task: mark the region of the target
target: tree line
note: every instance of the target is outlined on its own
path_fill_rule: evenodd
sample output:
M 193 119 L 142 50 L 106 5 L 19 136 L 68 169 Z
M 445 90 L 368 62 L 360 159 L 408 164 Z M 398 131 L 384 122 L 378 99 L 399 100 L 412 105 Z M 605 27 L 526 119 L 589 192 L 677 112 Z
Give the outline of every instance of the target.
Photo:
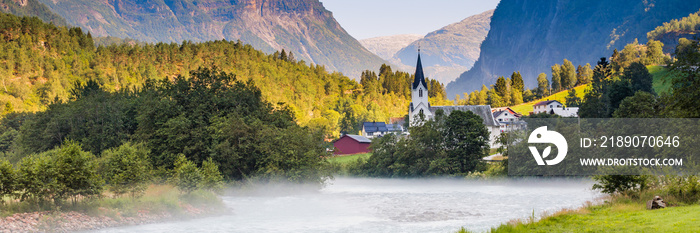
M 647 38 L 650 40 L 661 40 L 663 36 L 672 33 L 685 33 L 694 32 L 700 30 L 700 11 L 698 12 L 689 14 L 688 16 L 681 19 L 680 20 L 676 19 L 663 23 L 663 25 L 657 27 L 653 30 L 647 33 Z
M 542 98 L 564 90 L 569 90 L 567 97 L 567 106 L 576 107 L 580 105 L 581 100 L 576 93 L 575 87 L 593 82 L 594 71 L 589 64 L 575 66 L 571 61 L 564 59 L 562 64 L 554 64 L 551 68 L 551 78 L 544 73 L 539 74 L 537 78 L 537 87 L 530 89 L 525 88 L 522 75 L 516 71 L 508 78 L 502 76 L 497 79 L 495 84 L 490 86 L 482 85 L 481 90 L 476 90 L 470 93 L 464 93 L 464 97 L 456 95 L 456 103 L 466 105 L 489 105 L 496 107 L 512 106 Z M 641 45 L 636 40 L 629 44 L 620 52 L 615 49 L 609 61 L 611 70 L 615 74 L 621 74 L 625 72 L 625 68 L 630 67 L 632 63 L 638 63 L 645 65 L 668 64 L 672 59 L 662 51 L 663 43 L 653 40 Z

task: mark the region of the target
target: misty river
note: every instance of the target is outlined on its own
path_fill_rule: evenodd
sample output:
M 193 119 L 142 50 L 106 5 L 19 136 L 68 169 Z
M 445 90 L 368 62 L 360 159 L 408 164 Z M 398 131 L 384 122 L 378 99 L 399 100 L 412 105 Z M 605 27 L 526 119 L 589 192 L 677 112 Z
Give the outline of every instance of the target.
M 463 227 L 473 231 L 483 231 L 513 219 L 526 219 L 534 214 L 538 216 L 565 208 L 576 208 L 601 196 L 598 192 L 591 191 L 592 181 L 585 179 L 514 179 L 498 181 L 481 181 L 458 179 L 382 179 L 360 178 L 337 178 L 323 189 L 307 189 L 282 185 L 260 187 L 252 190 L 229 193 L 221 198 L 231 213 L 220 216 L 183 221 L 104 229 L 94 232 L 162 232 L 166 233 L 185 232 L 380 232 L 454 232 Z

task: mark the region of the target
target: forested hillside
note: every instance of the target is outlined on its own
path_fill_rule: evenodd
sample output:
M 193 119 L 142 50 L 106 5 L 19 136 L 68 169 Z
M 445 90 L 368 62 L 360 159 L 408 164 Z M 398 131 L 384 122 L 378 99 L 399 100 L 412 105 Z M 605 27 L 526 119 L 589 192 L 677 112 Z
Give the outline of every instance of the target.
M 265 100 L 278 106 L 287 105 L 299 124 L 323 128 L 329 136 L 337 136 L 341 131 L 357 133 L 361 121 L 388 121 L 390 117 L 405 116 L 409 100 L 400 90 L 388 91 L 384 86 L 365 90 L 355 81 L 338 73 L 329 73 L 323 66 L 311 65 L 293 58 L 284 51 L 268 55 L 241 42 L 219 41 L 200 43 L 164 44 L 95 46 L 91 34 L 86 34 L 79 28 L 58 27 L 44 23 L 37 18 L 22 18 L 7 14 L 1 14 L 0 21 L 6 22 L 0 25 L 0 101 L 2 113 L 44 111 L 49 103 L 65 102 L 70 99 L 70 91 L 77 84 L 93 80 L 109 92 L 141 88 L 148 79 L 171 79 L 179 75 L 189 78 L 189 72 L 200 67 L 215 68 L 236 76 L 238 80 L 250 80 L 260 89 Z M 412 81 L 411 74 L 403 76 L 405 83 Z
M 200 42 L 226 39 L 231 41 L 240 40 L 266 53 L 284 50 L 292 52 L 297 59 L 311 63 L 325 65 L 327 69 L 341 72 L 356 80 L 362 70 L 375 69 L 385 61 L 367 50 L 341 27 L 330 12 L 317 0 L 253 0 L 231 1 L 214 0 L 140 1 L 123 0 L 111 1 L 76 0 L 39 0 L 56 13 L 62 16 L 71 24 L 100 37 L 110 36 L 154 43 L 160 42 L 171 43 L 179 43 L 185 40 Z
M 537 84 L 536 79 L 538 74 L 544 72 L 549 73 L 551 64 L 567 59 L 576 64 L 594 63 L 601 57 L 611 55 L 614 49 L 621 49 L 636 38 L 641 43 L 646 43 L 646 33 L 668 21 L 681 18 L 700 10 L 700 2 L 675 0 L 667 1 L 628 1 L 622 0 L 600 1 L 573 1 L 563 0 L 541 1 L 503 0 L 498 4 L 491 21 L 491 30 L 482 45 L 480 57 L 473 68 L 448 85 L 448 97 L 477 89 L 486 84 L 494 83 L 497 77 L 508 75 L 515 71 L 520 71 L 527 87 L 533 87 Z
M 659 26 L 652 31 L 647 33 L 647 39 L 661 41 L 665 45 L 663 49 L 665 53 L 671 53 L 675 49 L 678 44 L 678 39 L 680 38 L 693 39 L 698 36 L 698 32 L 700 31 L 700 10 L 681 19 L 675 19 L 664 23 L 663 25 Z

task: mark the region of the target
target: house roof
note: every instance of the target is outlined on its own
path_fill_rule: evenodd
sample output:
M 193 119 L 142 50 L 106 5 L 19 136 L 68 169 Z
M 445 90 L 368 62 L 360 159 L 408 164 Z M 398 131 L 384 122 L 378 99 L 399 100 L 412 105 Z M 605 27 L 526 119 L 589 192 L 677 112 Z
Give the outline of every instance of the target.
M 501 107 L 499 108 L 492 108 L 493 116 L 495 118 L 506 112 L 510 113 L 514 116 L 519 118 L 523 115 L 515 111 L 509 107 Z
M 387 124 L 383 122 L 363 122 L 363 128 L 366 133 L 380 132 L 401 131 L 402 131 L 402 127 L 398 124 Z
M 385 132 L 389 131 L 387 127 L 386 123 L 382 122 L 364 122 L 363 124 L 363 128 L 365 132 L 369 133 L 378 132 Z
M 356 141 L 360 143 L 371 143 L 371 140 L 366 137 L 358 135 L 354 135 L 346 134 L 345 136 L 349 137 Z
M 447 117 L 453 111 L 470 111 L 475 114 L 481 117 L 483 120 L 484 125 L 489 126 L 499 126 L 498 122 L 495 121 L 492 114 L 491 107 L 488 105 L 464 105 L 460 106 L 434 106 L 430 107 L 430 111 L 434 114 L 438 110 L 442 110 Z
M 553 102 L 556 102 L 561 104 L 562 103 L 556 100 L 549 100 L 547 101 L 543 101 L 539 102 L 534 105 L 535 106 L 547 105 Z
M 419 85 L 423 85 L 423 86 L 427 91 L 427 85 L 424 76 L 420 55 L 420 53 L 419 53 L 416 67 L 415 76 L 412 86 L 414 90 L 415 89 L 418 88 Z

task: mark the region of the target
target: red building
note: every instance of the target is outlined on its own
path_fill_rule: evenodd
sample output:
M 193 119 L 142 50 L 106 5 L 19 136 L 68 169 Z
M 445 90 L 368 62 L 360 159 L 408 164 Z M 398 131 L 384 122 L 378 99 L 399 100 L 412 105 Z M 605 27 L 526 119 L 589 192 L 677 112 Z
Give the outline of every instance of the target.
M 343 135 L 340 139 L 336 140 L 333 144 L 335 148 L 334 155 L 345 155 L 350 154 L 369 153 L 370 151 L 369 147 L 371 143 L 371 140 L 363 136 L 355 135 Z

